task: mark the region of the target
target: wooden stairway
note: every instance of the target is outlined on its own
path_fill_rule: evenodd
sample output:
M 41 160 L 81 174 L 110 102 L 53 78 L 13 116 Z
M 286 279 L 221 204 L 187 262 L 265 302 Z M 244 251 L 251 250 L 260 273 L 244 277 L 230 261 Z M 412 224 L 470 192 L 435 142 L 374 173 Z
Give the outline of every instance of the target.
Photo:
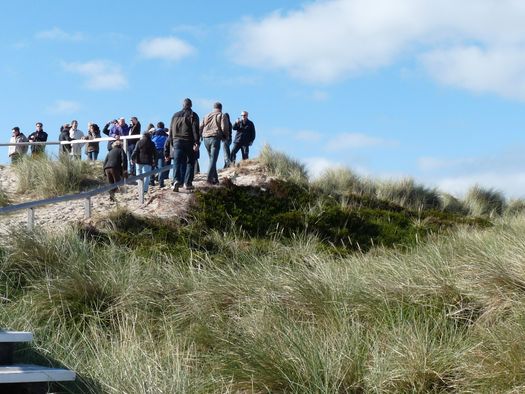
M 48 387 L 51 382 L 64 381 L 73 381 L 76 377 L 75 372 L 67 369 L 52 368 L 35 365 L 23 364 L 14 364 L 12 359 L 16 343 L 30 342 L 33 338 L 32 332 L 24 332 L 4 331 L 0 330 L 0 394 L 43 394 L 48 392 Z

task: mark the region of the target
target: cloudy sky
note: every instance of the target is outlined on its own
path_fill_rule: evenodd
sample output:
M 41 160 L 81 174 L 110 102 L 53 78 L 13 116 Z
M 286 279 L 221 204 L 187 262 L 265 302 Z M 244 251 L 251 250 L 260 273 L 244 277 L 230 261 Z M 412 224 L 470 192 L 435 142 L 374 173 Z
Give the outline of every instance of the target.
M 185 97 L 190 97 L 199 116 L 211 111 L 212 102 L 219 100 L 234 119 L 243 110 L 248 110 L 258 132 L 254 155 L 266 143 L 306 163 L 313 178 L 328 167 L 345 166 L 362 175 L 383 178 L 413 177 L 418 181 L 459 195 L 475 183 L 505 192 L 510 197 L 525 197 L 525 48 L 525 2 L 516 0 L 436 0 L 203 1 L 183 2 L 161 1 L 104 1 L 76 2 L 57 0 L 47 2 L 21 1 L 2 4 L 0 83 L 0 126 L 6 143 L 12 127 L 18 124 L 26 134 L 33 131 L 35 121 L 42 121 L 51 139 L 57 140 L 59 125 L 77 118 L 83 131 L 90 120 L 102 125 L 111 118 L 137 116 L 143 125 L 169 120 Z M 7 148 L 0 148 L 0 162 L 7 162 Z

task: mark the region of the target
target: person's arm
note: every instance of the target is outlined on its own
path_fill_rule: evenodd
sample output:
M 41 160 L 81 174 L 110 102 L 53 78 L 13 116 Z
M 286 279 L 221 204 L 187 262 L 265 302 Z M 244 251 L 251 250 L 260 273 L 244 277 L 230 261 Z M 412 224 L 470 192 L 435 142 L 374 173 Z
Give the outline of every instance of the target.
M 104 134 L 109 136 L 109 132 L 110 122 L 107 122 L 102 131 Z

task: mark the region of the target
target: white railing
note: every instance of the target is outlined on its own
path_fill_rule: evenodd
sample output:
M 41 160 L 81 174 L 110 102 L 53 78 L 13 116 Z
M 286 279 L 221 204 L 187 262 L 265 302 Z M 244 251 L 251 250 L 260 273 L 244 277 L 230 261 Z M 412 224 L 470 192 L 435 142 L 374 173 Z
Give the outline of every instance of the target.
M 54 141 L 38 142 L 30 141 L 26 142 L 10 143 L 0 143 L 0 147 L 6 146 L 21 145 L 63 145 L 84 144 L 96 142 L 115 141 L 116 139 L 112 137 L 102 137 L 104 138 L 88 139 L 82 139 L 67 141 Z M 128 140 L 133 139 L 137 139 L 141 138 L 141 134 L 136 135 L 120 136 L 119 139 L 123 141 L 124 149 L 127 153 L 127 148 Z
M 117 183 L 104 186 L 88 191 L 70 195 L 66 195 L 53 198 L 27 202 L 15 205 L 10 205 L 0 208 L 0 215 L 12 213 L 20 210 L 27 209 L 28 217 L 27 228 L 31 231 L 34 227 L 34 213 L 36 208 L 46 205 L 75 200 L 84 200 L 84 216 L 86 219 L 91 217 L 91 198 L 96 195 L 112 190 L 120 186 L 132 183 L 136 181 L 138 186 L 139 203 L 144 204 L 144 178 L 155 174 L 164 172 L 174 168 L 174 165 L 164 166 L 164 167 L 155 169 L 140 175 L 134 176 L 124 179 Z

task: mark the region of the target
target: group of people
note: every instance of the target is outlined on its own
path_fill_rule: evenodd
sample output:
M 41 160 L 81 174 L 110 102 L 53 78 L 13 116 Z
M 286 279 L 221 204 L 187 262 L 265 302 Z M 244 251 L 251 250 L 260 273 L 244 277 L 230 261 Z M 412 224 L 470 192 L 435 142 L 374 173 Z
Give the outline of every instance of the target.
M 163 122 L 158 122 L 156 127 L 150 123 L 140 139 L 127 139 L 126 151 L 121 137 L 141 134 L 141 125 L 137 117 L 131 117 L 129 125 L 123 117 L 106 123 L 101 131 L 97 124 L 89 122 L 87 134 L 78 129 L 78 122 L 74 120 L 60 127 L 59 141 L 75 142 L 60 145 L 60 154 L 65 154 L 77 159 L 81 159 L 83 146 L 88 160 L 98 160 L 101 142 L 93 141 L 101 137 L 101 133 L 113 138 L 107 145 L 108 152 L 103 167 L 109 183 L 116 183 L 129 174 L 134 175 L 145 173 L 155 169 L 174 164 L 172 189 L 178 192 L 182 186 L 187 190 L 193 190 L 193 179 L 198 166 L 200 146 L 203 142 L 209 157 L 209 166 L 207 174 L 207 184 L 214 185 L 218 183 L 217 163 L 221 147 L 223 151 L 225 168 L 235 164 L 237 154 L 240 149 L 243 161 L 249 158 L 249 148 L 255 139 L 255 128 L 253 122 L 249 120 L 247 111 L 242 111 L 239 118 L 232 124 L 229 114 L 222 112 L 222 103 L 216 102 L 213 106 L 213 110 L 202 119 L 192 109 L 192 100 L 186 97 L 182 109 L 173 115 L 168 129 Z M 10 143 L 31 142 L 47 142 L 48 134 L 44 132 L 42 122 L 37 122 L 35 131 L 26 137 L 17 126 L 13 128 Z M 10 145 L 8 154 L 13 163 L 28 152 L 28 145 Z M 45 152 L 45 144 L 31 144 L 31 154 L 36 155 Z M 168 177 L 168 170 L 158 174 L 159 187 L 165 187 L 165 182 Z M 154 184 L 154 180 L 147 177 L 144 181 L 144 191 L 147 192 L 150 184 Z M 114 190 L 109 197 L 114 200 Z M 237 131 L 234 139 L 232 131 Z

